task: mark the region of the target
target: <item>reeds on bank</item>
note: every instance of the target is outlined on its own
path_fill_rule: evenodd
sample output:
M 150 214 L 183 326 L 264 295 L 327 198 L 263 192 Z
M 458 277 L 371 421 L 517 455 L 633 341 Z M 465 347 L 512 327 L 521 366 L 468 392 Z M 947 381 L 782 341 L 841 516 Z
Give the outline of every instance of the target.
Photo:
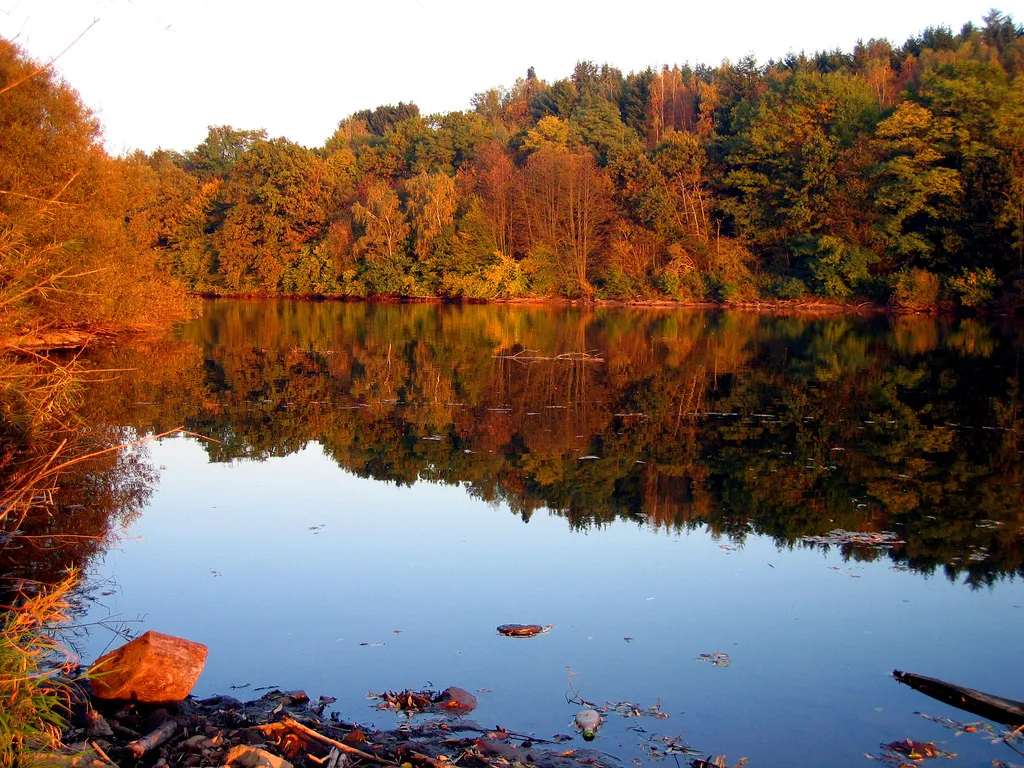
M 79 570 L 70 568 L 58 583 L 45 585 L 0 574 L 0 685 L 0 766 L 24 765 L 32 753 L 55 751 L 60 745 L 67 695 L 57 678 L 71 658 L 56 638 L 56 631 L 68 622 L 70 607 L 68 599 L 79 580 Z M 75 363 L 59 363 L 34 354 L 0 354 L 0 550 L 20 547 L 23 527 L 34 515 L 50 515 L 61 472 L 74 439 L 73 413 L 79 390 Z
M 33 753 L 56 751 L 60 747 L 65 714 L 69 704 L 67 692 L 58 678 L 73 658 L 56 639 L 55 633 L 67 622 L 69 607 L 68 597 L 78 582 L 78 574 L 72 571 L 61 583 L 18 595 L 13 604 L 0 606 L 0 644 L 0 766 L 17 766 L 26 764 Z

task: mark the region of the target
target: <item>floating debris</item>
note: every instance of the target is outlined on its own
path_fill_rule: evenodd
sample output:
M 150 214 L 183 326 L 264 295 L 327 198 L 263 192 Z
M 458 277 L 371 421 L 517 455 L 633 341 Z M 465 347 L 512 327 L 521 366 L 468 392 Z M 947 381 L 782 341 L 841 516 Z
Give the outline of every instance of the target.
M 524 348 L 512 354 L 496 354 L 491 357 L 495 359 L 506 359 L 518 362 L 561 361 L 570 361 L 603 363 L 602 353 L 596 350 L 589 352 L 568 352 L 552 356 L 542 355 L 538 351 Z
M 683 740 L 683 734 L 676 736 L 650 736 L 646 745 L 642 745 L 649 753 L 650 759 L 659 759 L 671 755 L 682 755 L 690 757 L 705 755 L 704 751 L 692 747 Z
M 519 624 L 504 624 L 498 626 L 496 629 L 499 634 L 511 637 L 530 637 L 550 631 L 554 625 L 548 625 L 544 626 L 533 624 L 529 625 Z
M 643 717 L 648 716 L 657 719 L 667 719 L 670 715 L 662 710 L 660 698 L 654 705 L 644 708 L 637 704 L 629 701 L 608 702 L 596 709 L 603 714 L 613 714 L 625 717 Z
M 705 662 L 709 662 L 716 667 L 727 667 L 731 662 L 730 656 L 726 653 L 717 651 L 713 653 L 701 653 L 697 659 L 698 661 Z
M 1012 732 L 1008 729 L 1001 729 L 989 722 L 980 720 L 976 721 L 965 722 L 946 717 L 934 716 L 920 712 L 914 712 L 914 714 L 954 731 L 954 736 L 960 736 L 967 733 L 977 733 L 988 738 L 1008 738 Z
M 931 742 L 919 742 L 908 738 L 903 740 L 880 745 L 883 752 L 877 756 L 865 753 L 866 757 L 877 760 L 893 768 L 911 768 L 920 764 L 924 760 L 936 758 L 955 759 L 958 755 L 941 749 Z
M 863 546 L 886 547 L 907 543 L 895 533 L 887 531 L 877 532 L 866 532 L 850 531 L 842 529 L 834 529 L 826 534 L 817 536 L 806 536 L 800 537 L 800 541 L 817 544 L 828 545 L 846 545 L 850 544 Z
M 575 715 L 574 719 L 574 723 L 577 729 L 581 732 L 584 739 L 590 741 L 595 738 L 596 732 L 600 727 L 602 723 L 602 715 L 594 709 L 588 708 L 582 710 Z
M 695 759 L 690 761 L 691 768 L 729 768 L 726 756 L 720 755 L 712 759 Z M 748 763 L 748 759 L 744 756 L 731 768 L 740 768 Z
M 470 711 L 476 708 L 478 703 L 476 697 L 464 689 L 453 686 L 439 693 L 431 690 L 416 691 L 409 689 L 399 692 L 368 693 L 367 698 L 379 700 L 378 709 L 411 713 L 455 711 Z

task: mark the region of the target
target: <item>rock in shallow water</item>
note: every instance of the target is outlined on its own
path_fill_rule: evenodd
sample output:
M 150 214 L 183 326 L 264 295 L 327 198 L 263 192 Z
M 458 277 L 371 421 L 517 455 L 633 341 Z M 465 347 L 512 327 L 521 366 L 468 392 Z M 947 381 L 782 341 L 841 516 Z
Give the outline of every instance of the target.
M 466 711 L 471 711 L 477 707 L 478 701 L 476 697 L 465 689 L 453 686 L 445 690 L 436 702 L 446 709 Z

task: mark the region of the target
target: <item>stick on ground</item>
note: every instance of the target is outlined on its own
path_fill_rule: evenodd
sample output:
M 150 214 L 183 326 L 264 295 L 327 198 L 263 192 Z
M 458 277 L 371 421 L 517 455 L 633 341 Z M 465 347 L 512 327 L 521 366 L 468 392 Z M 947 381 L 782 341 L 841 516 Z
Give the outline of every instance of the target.
M 153 731 L 142 738 L 127 744 L 126 751 L 136 759 L 140 758 L 146 752 L 159 746 L 168 740 L 173 734 L 177 727 L 177 723 L 172 719 L 165 722 Z
M 393 766 L 397 766 L 397 763 L 392 762 L 350 746 L 342 742 L 336 741 L 302 724 L 290 717 L 284 717 L 281 722 L 291 728 L 305 734 L 326 744 L 359 757 L 382 765 Z

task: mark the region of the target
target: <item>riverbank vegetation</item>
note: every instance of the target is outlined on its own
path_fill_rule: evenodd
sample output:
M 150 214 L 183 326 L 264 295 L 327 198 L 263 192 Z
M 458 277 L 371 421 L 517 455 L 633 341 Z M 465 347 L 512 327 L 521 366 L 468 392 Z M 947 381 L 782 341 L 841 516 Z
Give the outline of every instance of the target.
M 14 604 L 0 606 L 0 679 L 0 763 L 6 766 L 19 766 L 29 764 L 33 753 L 56 751 L 60 746 L 69 700 L 58 678 L 71 657 L 53 636 L 66 621 L 70 608 L 67 598 L 78 582 L 77 573 L 71 572 L 60 582 L 25 595 Z
M 101 148 L 97 123 L 75 94 L 48 69 L 26 78 L 37 67 L 7 41 L 0 48 L 0 123 L 8 145 L 0 156 L 1 298 L 7 335 L 29 326 L 141 327 L 186 312 L 181 287 L 209 294 L 492 299 L 534 297 L 741 302 L 767 299 L 883 303 L 912 310 L 945 306 L 1017 308 L 1024 289 L 1024 26 L 994 9 L 979 26 L 931 27 L 899 44 L 873 38 L 850 51 L 799 52 L 760 65 L 751 57 L 714 66 L 682 64 L 624 74 L 609 64 L 580 61 L 570 76 L 547 82 L 531 69 L 511 86 L 478 93 L 470 110 L 425 116 L 410 102 L 367 109 L 346 117 L 322 146 L 309 148 L 258 130 L 216 125 L 195 149 L 110 158 Z
M 133 431 L 92 414 L 83 396 L 85 385 L 110 378 L 109 372 L 89 371 L 77 360 L 61 362 L 35 354 L 0 354 L 0 765 L 27 765 L 35 752 L 52 751 L 59 746 L 68 698 L 57 680 L 72 660 L 56 637 L 72 618 L 71 598 L 78 586 L 83 565 L 91 561 L 146 504 L 153 481 L 153 471 L 141 452 L 129 445 Z
M 1010 17 L 993 10 L 979 27 L 969 22 L 958 32 L 934 26 L 900 44 L 878 39 L 859 43 L 853 50 L 795 54 L 759 65 L 752 57 L 715 66 L 683 64 L 625 74 L 611 65 L 580 61 L 570 76 L 547 82 L 531 70 L 511 86 L 476 94 L 470 110 L 427 116 L 407 102 L 365 110 L 345 118 L 321 147 L 308 148 L 258 131 L 212 126 L 205 141 L 191 151 L 138 155 L 128 160 L 157 193 L 142 207 L 166 270 L 197 291 L 217 294 L 499 298 L 542 297 L 743 302 L 767 299 L 885 303 L 904 308 L 1018 306 L 1024 286 L 1024 29 Z
M 0 176 L 0 339 L 5 345 L 38 342 L 50 347 L 80 340 L 85 333 L 158 327 L 190 313 L 186 295 L 175 279 L 157 269 L 157 252 L 151 245 L 150 224 L 141 212 L 157 194 L 144 172 L 128 160 L 109 156 L 102 146 L 99 124 L 74 91 L 51 71 L 25 58 L 16 46 L 0 38 Z

